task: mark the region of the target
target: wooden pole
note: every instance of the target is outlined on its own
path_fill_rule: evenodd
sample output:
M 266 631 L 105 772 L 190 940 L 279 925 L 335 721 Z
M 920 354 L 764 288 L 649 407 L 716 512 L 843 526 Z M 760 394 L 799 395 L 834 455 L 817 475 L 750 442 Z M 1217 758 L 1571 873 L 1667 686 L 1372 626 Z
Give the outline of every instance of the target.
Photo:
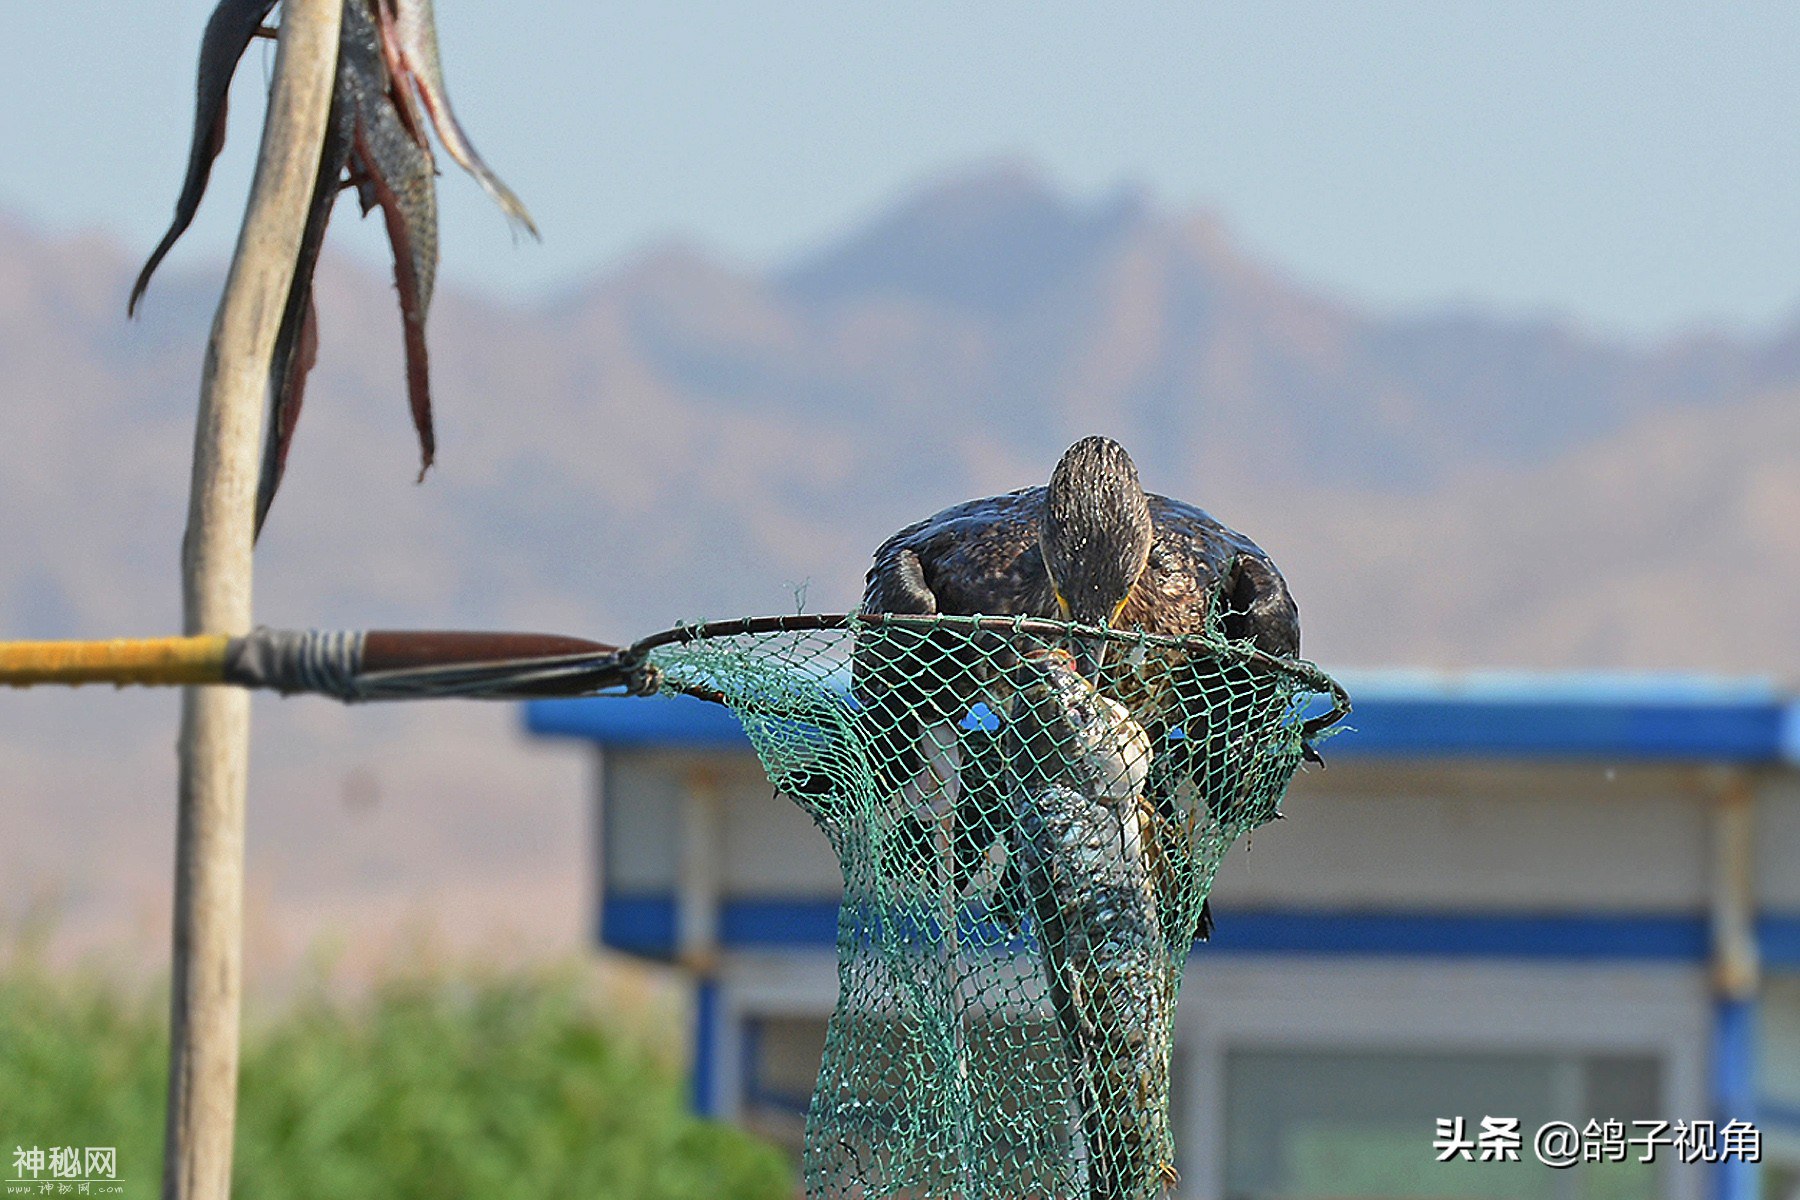
M 272 90 L 251 197 L 208 345 L 202 380 L 187 528 L 183 543 L 184 621 L 187 634 L 241 635 L 250 629 L 253 528 L 265 399 L 275 338 L 291 283 L 319 163 L 334 83 L 343 0 L 284 0 Z M 172 981 L 170 1067 L 163 1186 L 164 1200 L 227 1200 L 230 1190 L 238 1063 L 244 815 L 249 743 L 249 693 L 217 686 L 186 688 L 182 708 Z

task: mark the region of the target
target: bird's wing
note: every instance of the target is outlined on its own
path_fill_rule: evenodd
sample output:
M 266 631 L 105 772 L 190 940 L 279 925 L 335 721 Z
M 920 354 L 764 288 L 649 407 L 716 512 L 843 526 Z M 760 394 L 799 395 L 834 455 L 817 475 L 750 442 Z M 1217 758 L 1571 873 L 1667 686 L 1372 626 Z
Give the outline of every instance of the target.
M 1222 618 L 1224 635 L 1234 640 L 1249 639 L 1264 652 L 1283 658 L 1295 657 L 1299 653 L 1300 633 L 1298 610 L 1283 577 L 1272 561 L 1259 552 L 1239 554 L 1227 583 Z
M 188 163 L 172 224 L 150 256 L 135 283 L 128 302 L 128 314 L 134 311 L 158 265 L 192 222 L 209 181 L 212 165 L 225 145 L 228 92 L 239 60 L 277 0 L 221 0 L 208 22 L 202 41 L 196 85 L 196 109 Z
M 1151 599 L 1173 614 L 1181 591 L 1192 604 L 1191 611 L 1217 618 L 1226 637 L 1236 640 L 1249 639 L 1268 653 L 1289 658 L 1299 651 L 1299 614 L 1278 567 L 1256 543 L 1195 506 L 1158 495 L 1149 496 L 1158 534 L 1152 573 L 1161 577 L 1150 582 L 1164 593 Z M 1146 614 L 1145 626 L 1169 633 L 1199 632 L 1199 628 L 1167 627 Z
M 1015 522 L 1020 500 L 1034 490 L 1024 489 L 1017 492 L 963 502 L 905 526 L 885 540 L 875 551 L 865 590 L 864 611 L 904 613 L 935 613 L 940 611 L 965 615 L 975 611 L 996 612 L 992 607 L 978 610 L 945 603 L 948 598 L 939 581 L 952 593 L 965 590 L 966 577 L 976 573 L 969 559 L 979 562 L 993 555 L 990 543 L 997 529 Z
M 917 552 L 909 548 L 900 548 L 878 558 L 868 575 L 863 605 L 864 611 L 900 614 L 935 614 L 938 610 L 937 599 L 927 580 L 924 566 Z
M 1021 612 L 1015 586 L 1008 585 L 1009 539 L 1015 540 L 1022 492 L 959 504 L 900 530 L 877 549 L 868 575 L 862 607 L 865 612 L 922 615 Z M 958 720 L 987 693 L 980 682 L 991 665 L 986 651 L 971 647 L 966 634 L 956 631 L 907 631 L 861 628 L 852 657 L 852 689 L 860 704 L 869 755 L 886 793 L 900 792 L 921 765 L 919 741 L 924 727 L 941 720 Z M 959 892 L 985 855 L 996 835 L 986 793 L 979 787 L 963 787 L 955 812 L 954 871 Z M 902 827 L 919 833 L 909 815 Z
M 970 501 L 948 508 L 893 535 L 877 550 L 864 606 L 891 598 L 917 606 L 922 600 L 918 585 L 931 595 L 933 607 L 876 609 L 880 611 L 922 611 L 961 614 L 1055 616 L 1055 607 L 1046 571 L 1037 547 L 1043 488 L 1038 487 Z M 909 554 L 917 564 L 903 560 Z

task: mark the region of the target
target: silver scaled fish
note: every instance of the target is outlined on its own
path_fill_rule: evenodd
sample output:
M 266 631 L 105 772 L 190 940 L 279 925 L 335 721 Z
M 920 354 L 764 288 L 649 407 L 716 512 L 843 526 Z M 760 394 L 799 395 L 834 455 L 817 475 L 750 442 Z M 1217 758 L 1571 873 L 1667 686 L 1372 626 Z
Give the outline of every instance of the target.
M 1152 758 L 1149 738 L 1121 704 L 1097 691 L 1066 652 L 1054 651 L 1025 660 L 1016 671 L 1019 686 L 1006 724 L 1012 816 L 1008 847 L 1023 904 L 1034 920 L 1048 996 L 1062 1040 L 1085 1153 L 1086 1193 L 1092 1200 L 1140 1200 L 1162 1194 L 1173 1181 L 1172 1144 L 1167 1118 L 1168 1071 L 1176 970 L 1159 918 L 1154 814 L 1143 793 Z
M 380 0 L 378 9 L 382 27 L 382 43 L 392 78 L 400 83 L 396 93 L 417 139 L 424 144 L 420 104 L 449 156 L 471 175 L 513 222 L 536 238 L 540 235 L 528 210 L 508 186 L 493 172 L 475 150 L 452 110 L 444 80 L 432 0 Z

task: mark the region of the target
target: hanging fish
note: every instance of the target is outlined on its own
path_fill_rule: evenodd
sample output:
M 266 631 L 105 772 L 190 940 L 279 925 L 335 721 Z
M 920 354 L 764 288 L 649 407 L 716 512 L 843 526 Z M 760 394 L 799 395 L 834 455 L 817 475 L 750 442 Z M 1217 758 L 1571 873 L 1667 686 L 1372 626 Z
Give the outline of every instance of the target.
M 1167 1114 L 1169 1047 L 1178 959 L 1172 961 L 1159 916 L 1154 811 L 1143 795 L 1152 755 L 1149 739 L 1121 704 L 1097 692 L 1066 652 L 1055 651 L 1024 660 L 1006 734 L 1013 810 L 1008 849 L 1023 904 L 1034 920 L 1049 1000 L 1065 1050 L 1085 1153 L 1088 1195 L 1094 1200 L 1138 1200 L 1159 1194 L 1173 1181 Z
M 318 355 L 317 319 L 312 296 L 313 277 L 334 202 L 345 187 L 356 188 L 364 215 L 380 208 L 393 252 L 396 285 L 403 323 L 408 399 L 421 450 L 421 480 L 436 455 L 425 326 L 435 281 L 438 253 L 435 166 L 425 126 L 434 128 L 449 155 L 476 178 L 513 221 L 536 237 L 537 230 L 524 206 L 476 154 L 453 114 L 445 91 L 430 0 L 345 0 L 334 94 L 316 182 L 270 369 L 270 406 L 258 492 L 256 524 L 259 533 L 280 482 L 303 401 L 306 378 Z M 172 224 L 147 261 L 132 290 L 127 311 L 134 313 L 154 271 L 194 218 L 225 137 L 228 94 L 233 74 L 247 46 L 260 34 L 276 0 L 220 0 L 203 35 L 196 91 L 196 113 L 187 169 Z
M 424 142 L 418 104 L 422 104 L 439 140 L 452 159 L 475 179 L 512 221 L 536 238 L 539 233 L 526 207 L 478 155 L 455 117 L 444 82 L 432 0 L 378 0 L 382 18 L 382 43 L 392 77 L 404 82 L 399 91 L 414 131 Z

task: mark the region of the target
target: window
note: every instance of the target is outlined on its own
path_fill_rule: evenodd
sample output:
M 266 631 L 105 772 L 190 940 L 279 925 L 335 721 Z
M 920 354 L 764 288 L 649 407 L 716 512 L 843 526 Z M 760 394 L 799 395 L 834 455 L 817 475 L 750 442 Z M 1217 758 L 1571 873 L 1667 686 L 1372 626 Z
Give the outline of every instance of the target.
M 1617 1120 L 1659 1119 L 1660 1071 L 1655 1057 L 1618 1055 L 1327 1051 L 1240 1049 L 1227 1052 L 1225 1078 L 1227 1195 L 1233 1200 L 1316 1197 L 1353 1198 L 1462 1197 L 1505 1200 L 1647 1200 L 1661 1194 L 1657 1167 L 1627 1162 L 1557 1172 L 1536 1163 L 1530 1139 L 1549 1120 Z M 1519 1163 L 1436 1162 L 1436 1120 L 1466 1117 L 1468 1136 L 1475 1137 L 1485 1116 L 1517 1117 L 1523 1138 Z
M 803 1142 L 805 1114 L 818 1071 L 827 1028 L 824 1017 L 786 1016 L 759 1016 L 746 1020 L 743 1027 L 744 1081 L 742 1121 L 748 1128 L 786 1148 L 797 1162 Z

